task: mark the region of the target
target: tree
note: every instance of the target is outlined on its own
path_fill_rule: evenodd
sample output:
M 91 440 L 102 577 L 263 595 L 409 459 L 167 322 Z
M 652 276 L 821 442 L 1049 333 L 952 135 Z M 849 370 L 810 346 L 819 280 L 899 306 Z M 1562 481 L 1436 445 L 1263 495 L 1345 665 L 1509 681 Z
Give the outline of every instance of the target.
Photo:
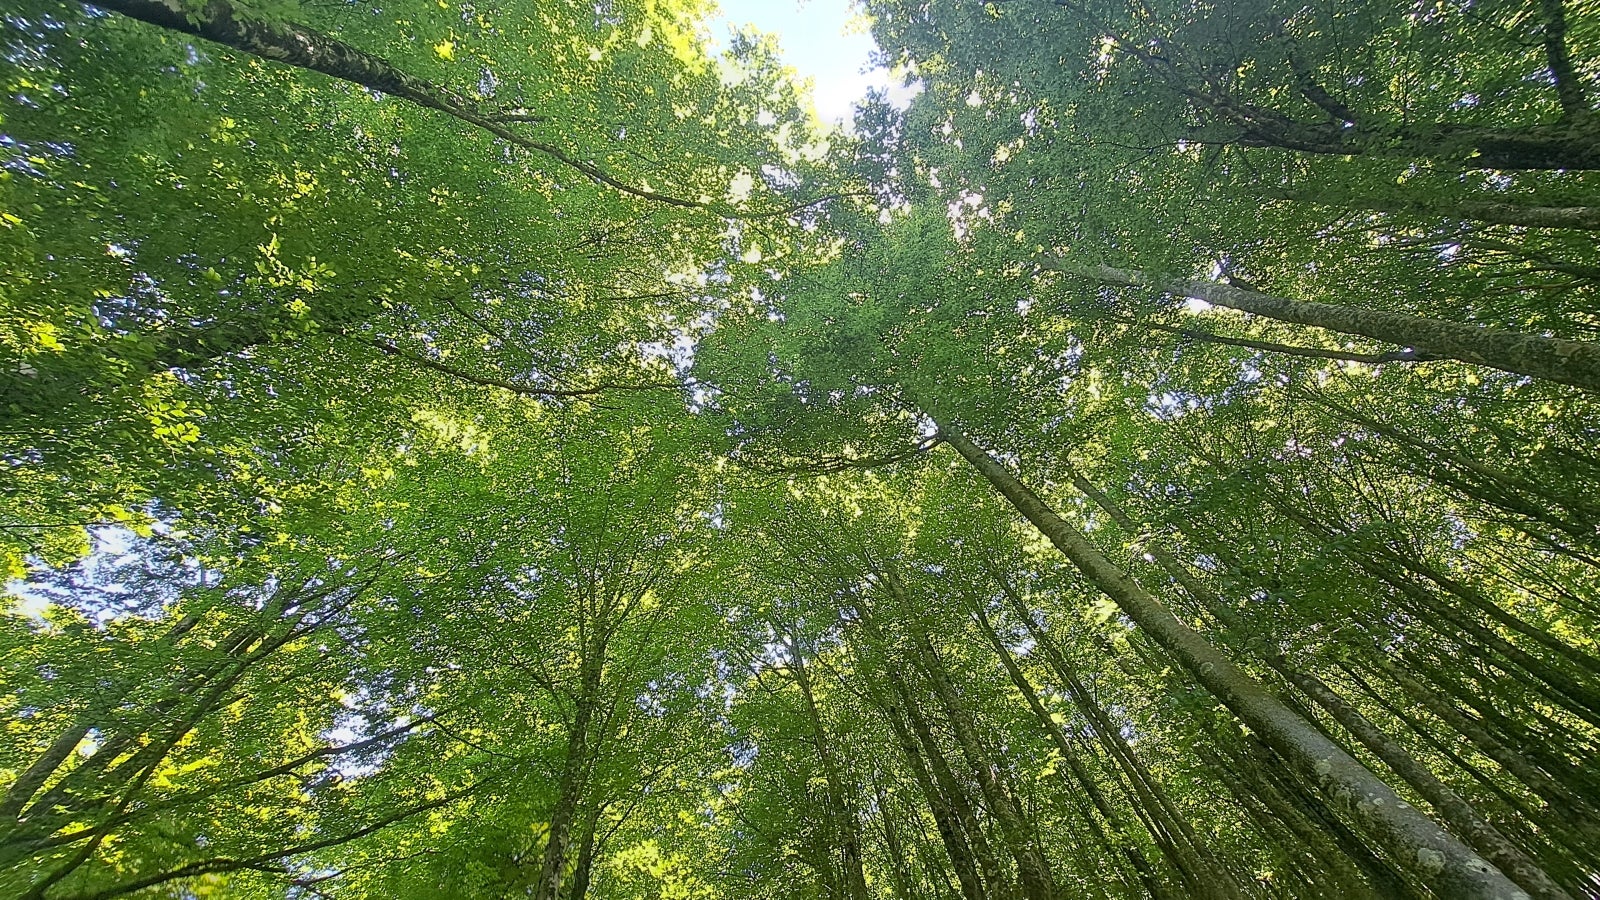
M 123 897 L 1010 898 L 1583 897 L 1600 890 L 1600 631 L 1600 476 L 1593 162 L 1596 16 L 1580 2 L 1409 8 L 1041 2 L 866 4 L 880 47 L 924 88 L 906 109 L 869 97 L 851 135 L 822 130 L 770 41 L 746 33 L 713 58 L 700 2 L 340 5 L 33 0 L 5 18 L 0 147 L 0 364 L 7 597 L 0 619 L 0 883 L 35 900 Z

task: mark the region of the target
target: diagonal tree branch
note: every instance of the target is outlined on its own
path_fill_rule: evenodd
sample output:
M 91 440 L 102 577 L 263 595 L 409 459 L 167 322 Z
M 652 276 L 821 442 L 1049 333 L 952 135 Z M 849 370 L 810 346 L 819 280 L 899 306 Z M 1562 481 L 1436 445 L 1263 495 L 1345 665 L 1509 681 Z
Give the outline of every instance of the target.
M 1199 341 L 1245 348 L 1306 358 L 1353 362 L 1371 365 L 1398 362 L 1424 362 L 1437 360 L 1441 357 L 1412 349 L 1372 354 L 1367 354 L 1291 345 L 1226 336 L 1203 330 L 1186 328 L 1152 322 L 1138 322 L 1131 320 L 1119 320 L 1132 327 L 1143 327 Z
M 1492 327 L 1472 325 L 1349 305 L 1294 300 L 1216 281 L 1166 277 L 1158 273 L 1081 264 L 1060 258 L 1043 259 L 1042 268 L 1086 277 L 1104 284 L 1142 287 L 1177 297 L 1190 298 L 1260 316 L 1398 344 L 1428 354 L 1600 392 L 1600 344 L 1556 338 Z
M 272 852 L 239 859 L 220 857 L 196 862 L 88 894 L 75 895 L 71 900 L 104 900 L 136 892 L 179 879 L 217 873 L 246 870 L 271 870 L 274 864 L 290 857 L 345 844 L 367 836 L 418 814 L 445 806 L 469 795 L 479 787 L 481 783 L 448 794 L 441 798 L 405 808 L 385 816 L 351 832 L 291 846 Z
M 489 376 L 477 375 L 403 349 L 383 339 L 373 338 L 362 342 L 388 355 L 459 380 L 487 387 L 492 387 L 531 397 L 564 398 L 589 397 L 612 391 L 677 390 L 682 386 L 672 381 L 643 382 L 602 382 L 588 387 L 572 388 L 541 388 Z
M 261 58 L 317 72 L 444 113 L 524 149 L 547 156 L 618 192 L 677 207 L 708 210 L 731 216 L 737 214 L 719 204 L 704 203 L 633 186 L 588 160 L 583 160 L 551 144 L 530 138 L 511 129 L 509 124 L 538 121 L 538 116 L 498 113 L 445 87 L 408 74 L 388 61 L 302 25 L 290 22 L 270 22 L 250 17 L 228 0 L 210 0 L 197 12 L 178 0 L 98 0 L 94 5 L 160 27 L 209 40 Z

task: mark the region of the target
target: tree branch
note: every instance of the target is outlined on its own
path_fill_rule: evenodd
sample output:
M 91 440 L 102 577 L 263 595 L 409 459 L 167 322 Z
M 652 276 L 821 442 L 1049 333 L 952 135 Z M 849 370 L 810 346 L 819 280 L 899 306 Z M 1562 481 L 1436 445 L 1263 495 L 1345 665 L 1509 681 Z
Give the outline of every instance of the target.
M 1575 70 L 1566 41 L 1567 26 L 1565 17 L 1563 0 L 1540 0 L 1540 16 L 1543 22 L 1542 39 L 1548 64 L 1555 86 L 1564 117 L 1568 119 L 1579 119 L 1587 117 L 1591 113 L 1581 80 Z
M 361 341 L 386 354 L 462 381 L 487 387 L 492 387 L 529 397 L 564 398 L 587 397 L 613 391 L 677 390 L 681 385 L 669 381 L 632 383 L 624 382 L 604 382 L 583 388 L 541 388 L 497 378 L 473 374 L 403 349 L 383 339 L 372 338 Z
M 1287 58 L 1302 95 L 1340 122 L 1354 124 L 1359 120 L 1356 113 L 1348 106 L 1331 95 L 1315 78 L 1315 74 L 1311 67 L 1294 47 L 1290 47 L 1287 53 Z
M 732 219 L 745 215 L 725 204 L 696 201 L 630 185 L 593 162 L 579 158 L 562 149 L 511 130 L 510 124 L 538 122 L 538 115 L 494 111 L 447 88 L 406 73 L 386 60 L 294 22 L 270 22 L 251 17 L 228 0 L 209 0 L 197 11 L 180 0 L 97 0 L 93 5 L 163 28 L 199 37 L 261 58 L 317 72 L 444 113 L 521 148 L 544 155 L 618 192 L 671 206 L 709 211 Z M 759 215 L 782 215 L 830 198 L 825 198 Z
M 1466 324 L 1346 304 L 1335 304 L 1290 299 L 1211 280 L 1174 278 L 1158 273 L 1085 264 L 1054 257 L 1041 260 L 1042 268 L 1082 276 L 1104 284 L 1139 287 L 1177 297 L 1190 298 L 1256 315 L 1397 344 L 1466 363 L 1551 381 L 1600 392 L 1600 344 L 1549 337 L 1495 327 Z
M 287 847 L 274 852 L 238 859 L 220 857 L 197 862 L 125 883 L 114 887 L 74 896 L 69 900 L 103 900 L 132 893 L 175 880 L 209 874 L 249 869 L 264 870 L 271 864 L 289 857 L 345 844 L 367 836 L 418 814 L 442 807 L 468 795 L 479 786 L 475 784 L 467 788 L 448 794 L 440 799 L 412 806 L 377 820 L 352 832 Z
M 1160 323 L 1119 320 L 1136 327 L 1140 326 L 1204 342 L 1235 346 L 1298 357 L 1352 362 L 1370 365 L 1398 362 L 1426 362 L 1444 358 L 1411 348 L 1405 350 L 1370 354 L 1314 348 L 1225 336 L 1204 330 L 1184 328 Z

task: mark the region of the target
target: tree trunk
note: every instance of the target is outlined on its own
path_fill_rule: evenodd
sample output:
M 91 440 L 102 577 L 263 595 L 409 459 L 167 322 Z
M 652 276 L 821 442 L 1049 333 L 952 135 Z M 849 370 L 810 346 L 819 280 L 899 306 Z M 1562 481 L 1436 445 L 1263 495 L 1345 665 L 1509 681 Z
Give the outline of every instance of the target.
M 1317 676 L 1292 667 L 1281 653 L 1250 640 L 1251 634 L 1225 600 L 1188 572 L 1170 552 L 1154 542 L 1145 542 L 1146 553 L 1243 644 L 1256 647 L 1262 660 L 1326 711 L 1334 720 L 1430 803 L 1440 817 L 1459 835 L 1537 899 L 1573 900 L 1534 860 L 1492 826 L 1478 811 Z M 1129 536 L 1138 536 L 1139 530 L 1127 513 L 1075 471 L 1072 475 L 1073 484 L 1110 515 Z
M 1153 868 L 1138 845 L 1126 820 L 1110 803 L 1078 757 L 1078 753 L 1046 709 L 1037 692 L 999 636 L 980 604 L 975 603 L 975 616 L 1007 673 L 1039 723 L 1055 745 L 1071 777 L 1066 783 L 1083 791 L 1089 798 L 1093 808 L 1110 827 L 1124 856 L 1137 874 L 1146 891 L 1153 896 L 1162 896 L 1164 892 Z M 1095 821 L 1089 822 L 1105 851 L 1115 852 Z
M 839 845 L 841 874 L 848 900 L 867 900 L 869 894 L 864 871 L 858 820 L 846 791 L 839 761 L 830 744 L 815 697 L 810 675 L 806 668 L 798 639 L 791 635 L 787 641 L 794 679 L 801 692 L 812 732 L 813 741 L 827 784 L 829 813 Z
M 591 881 L 596 848 L 598 824 L 598 812 L 586 817 L 579 848 L 579 852 L 574 865 L 569 894 L 566 900 L 586 900 Z
M 988 806 L 998 823 L 1007 848 L 1016 864 L 1023 895 L 1030 900 L 1049 900 L 1056 892 L 1047 861 L 1035 848 L 1021 811 L 1001 787 L 996 779 L 991 755 L 978 739 L 970 713 L 958 696 L 947 669 L 928 637 L 915 605 L 895 571 L 880 570 L 875 573 L 908 619 L 909 643 L 914 663 L 927 679 Z
M 1276 699 L 1107 559 L 1086 537 L 1066 523 L 1003 466 L 953 428 L 940 424 L 938 433 L 1140 628 L 1169 651 L 1195 678 L 1309 780 L 1374 833 L 1385 848 L 1420 880 L 1442 896 L 1472 900 L 1521 900 L 1529 895 L 1491 864 L 1396 795 L 1390 787 Z
M 583 678 L 584 685 L 578 698 L 559 784 L 556 804 L 551 814 L 547 841 L 534 894 L 535 900 L 559 900 L 571 846 L 571 832 L 588 782 L 589 730 L 593 717 L 599 686 L 598 664 L 585 659 Z
M 889 702 L 882 705 L 892 729 L 911 768 L 913 776 L 930 808 L 936 827 L 961 889 L 964 900 L 985 900 L 985 893 L 973 852 L 965 836 L 965 830 L 944 797 L 923 759 L 921 748 L 900 711 Z
M 1364 897 L 1370 900 L 1378 900 L 1377 894 L 1342 848 L 1298 808 L 1268 778 L 1257 760 L 1240 750 L 1218 754 L 1201 747 L 1201 756 L 1221 771 L 1233 770 L 1235 779 L 1249 787 L 1248 793 L 1297 840 L 1306 846 L 1341 886 L 1338 896 L 1346 898 Z M 1270 750 L 1259 748 L 1261 752 L 1270 754 Z
M 889 855 L 890 877 L 894 896 L 900 900 L 921 900 L 921 895 L 913 878 L 907 870 L 908 852 L 895 826 L 887 795 L 880 784 L 874 784 L 879 823 Z
M 1165 278 L 1145 271 L 1117 269 L 1107 266 L 1081 266 L 1050 258 L 1044 265 L 1053 270 L 1089 277 L 1108 284 L 1138 286 L 1282 321 L 1327 329 L 1412 347 L 1422 353 L 1600 392 L 1600 344 L 1545 337 L 1482 326 L 1475 326 L 1386 311 L 1289 299 L 1213 281 Z
M 627 185 L 593 164 L 572 156 L 553 145 L 528 138 L 508 127 L 508 121 L 480 104 L 446 88 L 408 74 L 385 60 L 301 25 L 244 14 L 229 0 L 208 0 L 196 7 L 177 0 L 100 0 L 93 5 L 167 29 L 200 37 L 267 60 L 317 72 L 442 112 L 516 146 L 545 155 L 598 182 L 624 193 L 673 206 L 711 209 L 710 205 Z
M 1061 680 L 1073 705 L 1083 716 L 1093 734 L 1121 772 L 1152 835 L 1182 875 L 1191 893 L 1196 896 L 1221 900 L 1237 900 L 1241 891 L 1231 873 L 1210 859 L 1193 827 L 1127 741 L 1119 727 L 1108 718 L 1101 706 L 1078 676 L 1050 635 L 1034 624 L 1021 600 L 1005 581 L 1001 585 L 1053 670 Z M 1151 665 L 1150 671 L 1159 671 L 1160 665 Z

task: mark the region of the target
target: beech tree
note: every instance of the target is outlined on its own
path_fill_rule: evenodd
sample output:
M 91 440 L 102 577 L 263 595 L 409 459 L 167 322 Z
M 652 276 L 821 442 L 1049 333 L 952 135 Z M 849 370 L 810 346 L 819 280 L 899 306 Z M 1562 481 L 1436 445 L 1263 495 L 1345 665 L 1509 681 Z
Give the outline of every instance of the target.
M 1399 7 L 1017 0 L 864 3 L 883 56 L 923 89 L 905 108 L 869 96 L 848 132 L 820 126 L 768 40 L 747 32 L 713 56 L 699 0 L 365 5 L 29 0 L 5 16 L 0 115 L 0 442 L 7 593 L 0 621 L 0 886 L 33 900 L 129 897 L 945 898 L 1579 898 L 1600 892 L 1600 501 L 1600 259 L 1595 234 L 1599 10 L 1583 1 Z

